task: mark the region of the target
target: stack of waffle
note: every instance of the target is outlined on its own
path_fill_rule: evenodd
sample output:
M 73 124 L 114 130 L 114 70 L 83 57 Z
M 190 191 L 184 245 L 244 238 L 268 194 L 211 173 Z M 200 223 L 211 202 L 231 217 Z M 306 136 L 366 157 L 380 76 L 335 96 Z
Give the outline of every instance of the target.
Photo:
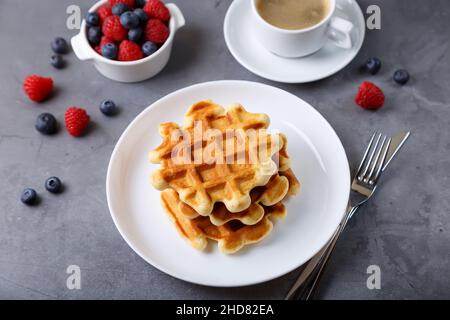
M 151 184 L 161 192 L 162 205 L 181 235 L 188 240 L 193 247 L 202 250 L 206 248 L 209 239 L 217 241 L 220 250 L 227 254 L 235 253 L 248 244 L 259 242 L 271 232 L 273 225 L 271 220 L 286 217 L 287 211 L 282 201 L 288 196 L 295 195 L 301 186 L 291 169 L 287 149 L 287 138 L 282 134 L 271 134 L 267 131 L 270 121 L 267 115 L 247 112 L 241 105 L 232 105 L 226 109 L 206 99 L 193 105 L 187 111 L 183 128 L 174 123 L 162 123 L 159 130 L 164 142 L 150 153 L 149 158 L 152 163 L 160 164 L 160 168 L 151 175 Z

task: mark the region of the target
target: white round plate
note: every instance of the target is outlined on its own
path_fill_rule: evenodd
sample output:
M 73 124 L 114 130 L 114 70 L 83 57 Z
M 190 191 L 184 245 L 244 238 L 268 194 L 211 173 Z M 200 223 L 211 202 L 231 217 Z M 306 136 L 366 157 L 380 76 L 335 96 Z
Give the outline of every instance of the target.
M 109 209 L 118 230 L 129 245 L 145 260 L 162 271 L 183 280 L 204 285 L 229 287 L 255 284 L 276 278 L 302 265 L 322 248 L 331 237 L 344 214 L 348 201 L 350 185 L 349 167 L 344 149 L 337 135 L 325 119 L 311 106 L 297 97 L 283 90 L 263 84 L 241 81 L 218 81 L 199 84 L 179 90 L 155 102 L 136 117 L 121 136 L 112 154 L 107 174 L 106 187 Z M 248 246 L 234 255 L 224 255 L 217 249 L 217 243 L 211 241 L 207 251 L 201 252 L 193 248 L 180 236 L 160 205 L 159 192 L 150 185 L 149 174 L 159 166 L 148 163 L 147 153 L 162 143 L 157 129 L 161 122 L 174 121 L 181 124 L 187 108 L 192 104 L 203 99 L 211 99 L 224 106 L 239 102 L 249 111 L 268 114 L 271 119 L 271 129 L 286 133 L 289 142 L 288 147 L 293 168 L 302 185 L 300 194 L 286 202 L 289 214 L 285 220 L 276 222 L 272 233 L 260 243 Z
M 268 51 L 255 39 L 252 29 L 252 22 L 253 16 L 250 0 L 234 0 L 227 12 L 224 23 L 224 34 L 226 43 L 231 53 L 240 64 L 255 74 L 267 79 L 284 83 L 304 83 L 319 80 L 335 74 L 349 64 L 357 54 L 362 46 L 365 34 L 365 22 L 363 14 L 359 6 L 355 0 L 338 0 L 338 5 L 343 10 L 338 10 L 335 15 L 347 19 L 355 25 L 352 35 L 354 45 L 352 49 L 341 49 L 329 42 L 317 52 L 306 57 L 293 59 L 280 57 Z

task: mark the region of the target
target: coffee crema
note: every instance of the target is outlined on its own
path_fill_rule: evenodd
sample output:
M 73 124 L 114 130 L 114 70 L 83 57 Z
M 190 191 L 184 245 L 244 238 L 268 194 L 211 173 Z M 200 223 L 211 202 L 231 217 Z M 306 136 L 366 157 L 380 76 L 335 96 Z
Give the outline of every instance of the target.
M 329 13 L 330 7 L 330 0 L 257 0 L 256 5 L 257 11 L 264 20 L 276 27 L 289 30 L 296 30 L 309 28 L 319 23 L 326 18 Z

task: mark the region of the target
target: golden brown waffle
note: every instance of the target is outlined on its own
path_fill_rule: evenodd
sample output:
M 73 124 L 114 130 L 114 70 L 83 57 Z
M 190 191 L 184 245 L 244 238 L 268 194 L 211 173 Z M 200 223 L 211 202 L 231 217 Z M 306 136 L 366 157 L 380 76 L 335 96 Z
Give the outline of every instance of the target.
M 151 176 L 151 181 L 154 187 L 160 190 L 171 188 L 178 192 L 180 199 L 201 215 L 206 216 L 211 213 L 216 202 L 222 202 L 230 212 L 239 212 L 248 208 L 251 204 L 250 192 L 253 188 L 266 185 L 270 179 L 278 170 L 277 164 L 271 158 L 283 148 L 283 137 L 279 135 L 269 135 L 264 129 L 270 124 L 267 115 L 248 113 L 241 105 L 235 105 L 226 110 L 222 107 L 209 101 L 202 101 L 190 107 L 186 115 L 184 129 L 173 123 L 165 123 L 160 126 L 160 133 L 163 138 L 163 143 L 148 155 L 152 163 L 159 163 L 162 167 Z M 195 146 L 201 145 L 199 149 L 201 154 L 215 143 L 214 140 L 205 140 L 205 135 L 201 134 L 201 140 L 196 140 L 195 129 L 203 132 L 208 129 L 215 129 L 224 139 L 222 146 L 225 149 L 218 149 L 212 154 L 219 160 L 209 163 L 202 158 L 198 162 L 195 153 L 186 156 L 186 149 L 180 148 L 180 142 L 188 133 L 191 138 L 185 145 L 195 151 Z M 231 136 L 227 134 L 227 129 L 242 129 L 238 133 Z M 245 130 L 258 129 L 256 138 Z M 225 147 L 229 145 L 235 146 L 230 154 Z M 229 164 L 230 157 L 235 160 Z M 243 159 L 241 163 L 235 159 Z M 256 142 L 251 145 L 250 141 Z
M 190 242 L 193 247 L 200 250 L 204 250 L 208 243 L 208 239 L 218 241 L 219 249 L 226 254 L 231 254 L 236 252 L 246 245 L 258 242 L 265 238 L 273 229 L 273 225 L 270 218 L 283 218 L 286 214 L 286 208 L 281 202 L 269 207 L 264 207 L 264 216 L 257 224 L 249 226 L 236 221 L 230 222 L 222 226 L 216 226 L 211 223 L 208 217 L 199 217 L 195 219 L 189 219 L 182 213 L 178 210 L 177 201 L 179 199 L 175 190 L 168 189 L 161 192 L 161 198 L 163 206 L 165 210 L 181 235 Z
M 218 226 L 224 225 L 226 223 L 233 220 L 237 220 L 246 225 L 253 225 L 259 222 L 264 217 L 264 210 L 263 206 L 271 206 L 279 202 L 286 197 L 287 194 L 293 195 L 297 193 L 299 189 L 299 182 L 290 168 L 289 170 L 275 174 L 271 179 L 267 185 L 255 188 L 250 192 L 251 200 L 251 204 L 249 208 L 243 211 L 237 213 L 233 213 L 227 210 L 223 204 L 217 203 L 209 217 L 212 224 Z M 178 209 L 186 218 L 191 219 L 197 218 L 199 216 L 196 211 L 186 204 L 179 200 Z
M 284 134 L 280 134 L 280 136 L 282 140 L 282 147 L 274 160 L 278 163 L 278 170 L 284 172 L 282 171 L 286 171 L 291 168 L 291 163 L 287 150 L 287 145 L 288 141 L 286 136 Z
M 262 205 L 264 197 L 276 198 L 268 195 L 269 191 L 263 187 L 259 187 L 252 190 L 251 194 L 252 198 L 252 206 L 243 212 L 234 214 L 229 212 L 222 204 L 217 203 L 211 217 L 198 216 L 193 209 L 189 207 L 181 201 L 176 191 L 170 189 L 164 190 L 161 194 L 161 200 L 166 212 L 176 227 L 179 233 L 195 248 L 202 250 L 207 246 L 207 239 L 218 241 L 220 250 L 226 254 L 230 254 L 239 250 L 247 244 L 255 243 L 260 241 L 271 232 L 273 226 L 269 218 L 284 218 L 287 212 L 285 207 L 281 201 L 271 205 Z M 283 171 L 281 178 L 291 181 L 289 187 L 284 194 L 283 199 L 286 194 L 294 194 L 299 191 L 300 185 L 292 170 Z M 239 221 L 241 216 L 247 219 L 252 216 L 252 212 L 256 215 L 262 214 L 257 222 L 251 225 L 247 225 Z M 218 215 L 223 215 L 222 219 L 234 220 L 221 225 L 216 225 L 212 223 L 213 217 L 217 218 Z M 190 218 L 185 211 L 188 207 L 194 218 Z
M 267 185 L 255 188 L 250 192 L 251 200 L 251 205 L 246 210 L 236 213 L 229 212 L 222 203 L 217 203 L 210 215 L 210 219 L 213 224 L 219 226 L 233 220 L 238 220 L 246 225 L 253 225 L 260 221 L 264 215 L 264 209 L 260 204 L 267 206 L 271 206 L 280 201 L 288 194 L 293 195 L 297 194 L 300 186 L 299 182 L 290 168 L 290 160 L 287 151 L 287 137 L 281 133 L 281 138 L 283 142 L 283 146 L 279 153 L 275 157 L 279 164 L 279 172 L 273 176 Z M 192 208 L 180 200 L 179 209 L 188 219 L 194 219 L 200 215 Z
M 164 123 L 160 125 L 160 134 L 164 141 L 154 150 L 149 153 L 149 158 L 152 163 L 158 163 L 170 157 L 173 149 L 180 142 L 172 138 L 171 134 L 182 134 L 181 130 L 186 131 L 192 135 L 195 128 L 195 124 L 201 123 L 202 132 L 211 129 L 219 130 L 221 133 L 225 133 L 227 129 L 241 129 L 245 130 L 252 129 L 256 130 L 261 129 L 267 129 L 270 123 L 270 119 L 267 115 L 247 112 L 241 105 L 237 104 L 231 106 L 226 110 L 221 106 L 209 100 L 203 100 L 192 105 L 188 110 L 185 116 L 183 129 L 174 123 Z

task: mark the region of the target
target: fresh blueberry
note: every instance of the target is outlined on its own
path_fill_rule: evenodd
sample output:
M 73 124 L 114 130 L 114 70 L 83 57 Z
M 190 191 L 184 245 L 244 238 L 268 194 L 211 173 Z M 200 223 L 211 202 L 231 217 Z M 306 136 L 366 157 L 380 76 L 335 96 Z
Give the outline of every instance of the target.
M 27 205 L 32 205 L 36 203 L 37 199 L 37 194 L 35 190 L 30 188 L 27 188 L 23 190 L 21 196 L 21 202 Z
M 51 48 L 55 53 L 60 54 L 64 54 L 68 53 L 69 49 L 69 47 L 65 39 L 60 37 L 56 37 L 51 43 Z
M 91 12 L 87 14 L 86 19 L 86 24 L 91 27 L 96 26 L 98 26 L 100 22 L 100 19 L 97 13 L 93 12 Z
M 142 46 L 142 50 L 144 54 L 144 56 L 149 56 L 158 50 L 158 49 L 157 45 L 150 41 L 146 41 Z
M 143 8 L 145 5 L 146 4 L 146 0 L 135 0 L 135 7 L 138 8 Z
M 118 3 L 112 7 L 112 14 L 116 16 L 120 16 L 125 12 L 129 11 L 130 9 L 126 4 L 122 3 Z
M 45 183 L 45 189 L 50 192 L 53 193 L 60 193 L 62 190 L 62 184 L 60 179 L 56 177 L 51 177 L 47 179 Z
M 104 115 L 108 116 L 112 116 L 116 114 L 117 112 L 117 108 L 115 104 L 112 100 L 104 100 L 100 105 L 100 110 Z
M 396 83 L 400 85 L 404 85 L 409 81 L 410 77 L 408 71 L 401 69 L 396 71 L 395 72 L 393 78 Z
M 368 72 L 373 75 L 377 74 L 381 68 L 382 63 L 381 62 L 379 58 L 374 57 L 369 59 L 368 59 L 365 64 L 365 67 Z
M 141 38 L 143 33 L 143 29 L 141 28 L 133 28 L 135 29 L 130 29 L 128 33 L 128 39 L 131 41 L 135 42 L 139 42 Z
M 64 60 L 62 56 L 58 54 L 56 54 L 51 56 L 51 60 L 50 61 L 51 65 L 57 69 L 61 69 L 64 68 L 65 64 Z
M 92 45 L 97 45 L 100 43 L 102 35 L 102 32 L 100 27 L 90 27 L 88 30 L 88 36 L 87 34 L 88 40 Z
M 103 46 L 101 51 L 103 56 L 109 59 L 113 59 L 113 60 L 117 58 L 118 50 L 117 46 L 115 44 L 111 43 L 108 43 Z
M 130 11 L 127 11 L 120 16 L 120 21 L 123 27 L 124 27 L 127 29 L 132 29 L 138 27 L 140 21 L 138 16 L 134 13 Z
M 51 135 L 57 132 L 57 122 L 55 118 L 52 114 L 48 113 L 41 113 L 37 118 L 35 125 L 36 130 L 41 133 L 47 135 Z
M 148 16 L 144 11 L 143 9 L 139 8 L 138 8 L 133 11 L 135 15 L 137 15 L 139 19 L 141 24 L 145 24 L 148 20 Z

